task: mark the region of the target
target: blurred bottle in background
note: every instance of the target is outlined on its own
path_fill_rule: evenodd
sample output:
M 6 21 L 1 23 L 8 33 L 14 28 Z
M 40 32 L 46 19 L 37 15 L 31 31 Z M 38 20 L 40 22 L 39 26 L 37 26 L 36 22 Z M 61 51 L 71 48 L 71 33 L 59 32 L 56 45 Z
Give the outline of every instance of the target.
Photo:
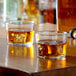
M 37 19 L 37 23 L 39 23 L 39 7 L 38 9 L 39 5 L 39 0 L 24 0 L 24 12 L 25 16 L 26 16 L 29 18 L 33 18 L 34 20 Z M 26 18 L 26 17 L 25 17 L 25 18 Z
M 59 31 L 64 31 L 69 32 L 72 28 L 76 28 L 76 0 L 58 0 L 58 19 Z
M 39 9 L 40 13 L 39 20 L 40 18 L 40 23 L 49 23 L 56 24 L 57 21 L 56 16 L 56 10 L 57 6 L 56 3 L 57 5 L 56 0 L 39 0 Z

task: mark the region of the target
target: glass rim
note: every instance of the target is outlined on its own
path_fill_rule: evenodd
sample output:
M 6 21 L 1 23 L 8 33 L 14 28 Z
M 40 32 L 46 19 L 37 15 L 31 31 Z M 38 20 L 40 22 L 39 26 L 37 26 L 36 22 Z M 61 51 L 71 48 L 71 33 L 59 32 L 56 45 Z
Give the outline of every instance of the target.
M 14 25 L 15 23 L 14 22 L 26 22 L 26 24 L 18 23 L 16 24 L 19 25 L 17 24 L 23 25 L 30 24 L 34 24 L 36 22 L 29 20 L 9 20 L 4 23 L 7 24 L 5 23 L 12 24 Z
M 56 32 L 56 31 L 51 31 L 49 32 L 49 31 L 40 31 L 41 33 L 38 34 L 42 36 L 56 36 L 56 35 L 67 35 L 67 32 L 54 33 L 54 32 Z M 43 33 L 46 32 L 47 34 Z M 54 33 L 53 35 L 52 33 Z M 47 32 L 48 32 L 48 33 Z M 52 33 L 51 33 L 52 32 Z

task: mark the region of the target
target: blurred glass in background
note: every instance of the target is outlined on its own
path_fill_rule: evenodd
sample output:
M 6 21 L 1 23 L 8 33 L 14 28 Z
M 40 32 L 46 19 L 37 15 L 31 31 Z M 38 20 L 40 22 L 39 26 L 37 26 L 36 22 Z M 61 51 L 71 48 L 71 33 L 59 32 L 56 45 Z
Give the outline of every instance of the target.
M 40 23 L 49 23 L 56 24 L 57 20 L 56 15 L 57 15 L 56 11 L 57 5 L 56 1 L 58 0 L 39 0 L 39 9 L 40 13 L 39 20 L 40 18 Z
M 23 0 L 6 0 L 5 6 L 7 6 L 5 8 L 6 12 L 5 10 L 6 14 L 6 19 L 9 20 L 13 20 L 11 19 L 16 20 L 17 20 L 19 17 L 20 19 L 23 13 Z

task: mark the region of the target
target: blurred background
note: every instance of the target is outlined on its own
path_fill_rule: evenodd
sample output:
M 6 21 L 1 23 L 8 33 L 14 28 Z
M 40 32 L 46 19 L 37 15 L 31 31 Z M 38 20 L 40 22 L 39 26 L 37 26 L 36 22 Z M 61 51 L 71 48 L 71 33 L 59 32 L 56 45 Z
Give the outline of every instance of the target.
M 4 1 L 2 0 L 0 0 L 0 21 L 3 20 L 3 13 L 4 5 L 3 7 Z
M 39 24 L 42 23 L 40 24 L 45 23 L 49 23 L 56 24 L 57 22 L 57 13 L 56 15 L 57 11 L 56 8 L 57 10 L 57 0 L 0 0 L 0 22 L 2 23 L 8 20 L 26 20 L 27 18 L 31 20 L 32 19 L 38 24 Z M 1 24 L 0 26 L 5 26 Z
M 20 20 L 24 19 L 24 20 L 28 18 L 31 18 L 29 19 L 33 18 L 34 22 L 35 20 L 37 24 L 46 23 L 47 23 L 57 24 L 58 28 L 58 31 L 62 31 L 62 32 L 64 31 L 69 32 L 72 28 L 76 28 L 76 0 L 0 0 L 0 26 L 4 26 L 2 27 L 6 26 L 2 23 L 8 20 Z M 49 8 L 48 6 L 50 6 L 51 9 L 52 7 L 52 10 L 46 9 Z

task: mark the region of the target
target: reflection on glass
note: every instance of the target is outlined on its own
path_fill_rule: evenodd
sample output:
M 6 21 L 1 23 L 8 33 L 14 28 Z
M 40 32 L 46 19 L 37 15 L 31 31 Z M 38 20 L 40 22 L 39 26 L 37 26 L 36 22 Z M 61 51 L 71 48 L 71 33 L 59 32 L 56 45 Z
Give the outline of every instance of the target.
M 13 45 L 9 45 L 8 49 L 9 51 L 9 56 L 20 57 L 33 58 L 34 58 L 34 46 L 32 45 L 28 47 L 29 46 L 23 46 Z

